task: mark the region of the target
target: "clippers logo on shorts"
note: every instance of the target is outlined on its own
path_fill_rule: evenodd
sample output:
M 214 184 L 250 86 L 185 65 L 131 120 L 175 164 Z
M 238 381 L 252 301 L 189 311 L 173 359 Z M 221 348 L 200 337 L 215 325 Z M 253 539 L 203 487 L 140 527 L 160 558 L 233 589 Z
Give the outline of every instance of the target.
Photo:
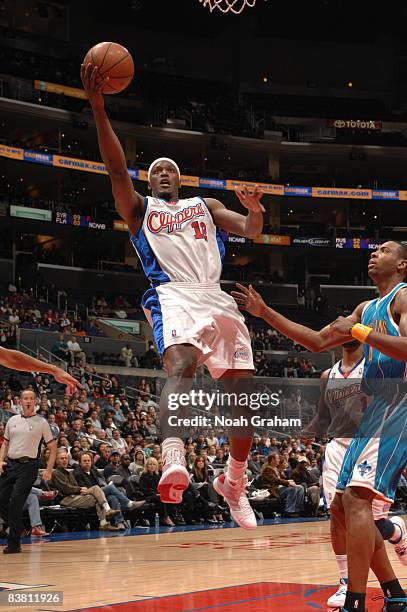
M 165 211 L 153 211 L 149 213 L 147 220 L 147 227 L 152 233 L 157 234 L 165 230 L 169 233 L 173 233 L 175 230 L 179 230 L 185 222 L 198 217 L 205 217 L 205 212 L 202 203 L 198 203 L 194 205 L 187 207 L 175 214 Z
M 357 468 L 362 477 L 363 477 L 369 473 L 372 469 L 372 466 L 369 465 L 366 460 L 365 461 L 357 466 Z
M 248 349 L 246 347 L 242 346 L 236 349 L 234 353 L 234 358 L 236 359 L 240 359 L 246 361 L 248 361 L 250 357 L 250 353 Z

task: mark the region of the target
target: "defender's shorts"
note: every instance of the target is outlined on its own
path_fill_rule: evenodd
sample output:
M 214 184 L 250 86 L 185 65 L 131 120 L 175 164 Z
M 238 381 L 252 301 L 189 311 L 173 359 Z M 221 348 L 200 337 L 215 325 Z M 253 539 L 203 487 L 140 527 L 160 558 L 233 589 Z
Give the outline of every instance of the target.
M 239 311 L 235 301 L 230 295 L 222 291 L 219 284 L 199 284 L 170 282 L 149 290 L 143 295 L 142 305 L 152 326 L 156 344 L 161 356 L 168 347 L 178 344 L 190 344 L 198 348 L 201 354 L 197 365 L 205 364 L 214 378 L 219 378 L 227 369 L 254 369 L 250 337 L 243 316 Z
M 322 477 L 323 486 L 323 490 L 326 501 L 327 507 L 330 507 L 336 492 L 338 480 L 344 458 L 351 441 L 349 438 L 339 438 L 333 440 L 326 445 Z M 374 499 L 372 503 L 372 508 L 374 520 L 378 520 L 387 517 L 391 504 L 379 499 Z
M 340 474 L 337 489 L 342 492 L 347 486 L 367 488 L 375 492 L 377 498 L 389 503 L 393 503 L 396 488 L 407 461 L 407 394 L 399 394 L 396 402 L 391 404 L 380 397 L 375 398 L 362 418 L 358 431 L 352 441 L 345 455 Z

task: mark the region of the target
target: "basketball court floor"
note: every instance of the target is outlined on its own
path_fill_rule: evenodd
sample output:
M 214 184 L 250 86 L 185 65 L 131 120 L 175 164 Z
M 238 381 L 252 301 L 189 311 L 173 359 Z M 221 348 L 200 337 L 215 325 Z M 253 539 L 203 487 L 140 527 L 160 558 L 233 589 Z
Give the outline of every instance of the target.
M 246 532 L 239 528 L 218 526 L 165 528 L 133 529 L 118 535 L 95 532 L 56 534 L 43 540 L 37 539 L 23 545 L 23 553 L 0 558 L 0 590 L 28 588 L 34 592 L 63 591 L 64 597 L 63 605 L 37 604 L 20 609 L 39 611 L 56 611 L 91 610 L 115 612 L 177 612 L 217 611 L 222 612 L 261 611 L 281 611 L 310 612 L 314 610 L 326 610 L 326 600 L 336 587 L 337 573 L 329 537 L 329 521 L 323 519 L 298 521 L 277 519 L 264 522 L 255 532 Z M 377 612 L 383 608 L 383 600 L 372 600 L 382 592 L 372 574 L 369 581 L 368 612 Z M 387 544 L 390 555 L 403 586 L 407 588 L 407 569 L 400 565 L 391 547 Z M 0 612 L 10 612 L 13 608 L 1 603 Z

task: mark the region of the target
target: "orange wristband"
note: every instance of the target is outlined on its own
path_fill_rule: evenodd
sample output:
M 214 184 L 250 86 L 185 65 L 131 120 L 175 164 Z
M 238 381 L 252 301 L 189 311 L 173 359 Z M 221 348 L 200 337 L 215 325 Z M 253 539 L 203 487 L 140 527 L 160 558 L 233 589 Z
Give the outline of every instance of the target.
M 358 340 L 363 343 L 365 343 L 370 333 L 373 331 L 371 327 L 358 323 L 353 325 L 351 329 L 351 333 L 352 337 Z

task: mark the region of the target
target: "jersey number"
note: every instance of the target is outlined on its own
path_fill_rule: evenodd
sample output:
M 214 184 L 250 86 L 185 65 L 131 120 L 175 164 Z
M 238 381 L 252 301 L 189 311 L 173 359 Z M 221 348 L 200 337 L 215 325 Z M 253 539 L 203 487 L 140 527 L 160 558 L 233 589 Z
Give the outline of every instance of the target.
M 207 242 L 207 231 L 206 224 L 203 222 L 194 221 L 191 225 L 194 230 L 195 234 L 195 239 L 203 239 Z

